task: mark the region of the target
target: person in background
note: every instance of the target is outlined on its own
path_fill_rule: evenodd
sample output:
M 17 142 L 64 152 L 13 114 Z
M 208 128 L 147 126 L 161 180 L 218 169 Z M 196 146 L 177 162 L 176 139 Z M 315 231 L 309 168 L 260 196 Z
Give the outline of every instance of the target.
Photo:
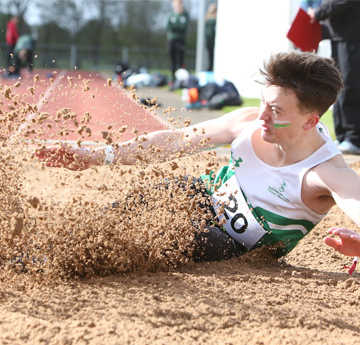
M 205 30 L 206 42 L 206 46 L 208 54 L 208 71 L 213 71 L 214 53 L 216 27 L 217 5 L 215 4 L 211 4 L 208 9 L 206 16 Z
M 186 43 L 186 34 L 189 18 L 188 14 L 185 10 L 182 0 L 173 0 L 173 12 L 170 16 L 168 20 L 166 28 L 167 30 L 167 36 L 169 47 L 169 51 L 171 62 L 171 84 L 173 84 L 175 80 L 175 71 L 179 68 L 184 68 L 185 66 L 184 62 Z
M 360 1 L 344 0 L 323 0 L 321 5 L 315 9 L 309 7 L 308 12 L 312 22 L 318 21 L 322 23 L 324 29 L 323 33 L 328 35 L 331 41 L 332 56 L 341 72 L 344 84 L 344 88 L 340 94 L 333 108 L 333 114 L 336 136 L 339 150 L 343 153 L 354 154 L 360 155 Z
M 33 69 L 33 54 L 35 46 L 35 42 L 33 38 L 29 35 L 20 36 L 14 49 L 15 64 L 15 68 L 13 74 L 16 76 L 20 76 L 20 70 L 22 66 L 27 67 L 28 74 L 31 74 Z
M 7 49 L 8 47 L 7 54 L 7 59 L 6 64 L 7 62 L 7 68 L 11 67 L 12 63 L 13 53 L 14 49 L 19 37 L 17 25 L 19 20 L 20 19 L 16 16 L 12 16 L 10 20 L 7 22 L 6 37 Z
M 315 9 L 321 5 L 321 0 L 302 0 L 300 4 L 300 6 L 306 13 L 309 8 Z

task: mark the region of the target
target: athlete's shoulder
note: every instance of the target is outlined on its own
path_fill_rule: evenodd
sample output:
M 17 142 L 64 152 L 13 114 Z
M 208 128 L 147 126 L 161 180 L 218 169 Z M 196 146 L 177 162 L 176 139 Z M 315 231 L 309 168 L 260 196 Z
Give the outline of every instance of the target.
M 320 185 L 325 186 L 329 190 L 339 189 L 339 186 L 347 184 L 347 181 L 353 180 L 354 174 L 356 175 L 354 171 L 346 162 L 343 156 L 339 154 L 319 164 L 311 169 L 312 173 L 307 175 L 307 179 L 314 179 L 320 183 Z
M 331 158 L 321 163 L 314 168 L 314 169 L 321 170 L 334 170 L 332 171 L 339 169 L 351 169 L 347 163 L 346 162 L 342 154 L 340 152 L 339 154 L 335 155 Z

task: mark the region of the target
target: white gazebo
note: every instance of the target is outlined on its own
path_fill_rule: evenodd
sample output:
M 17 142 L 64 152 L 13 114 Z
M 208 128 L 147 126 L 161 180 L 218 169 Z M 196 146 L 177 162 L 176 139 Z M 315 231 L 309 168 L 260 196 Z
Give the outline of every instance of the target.
M 261 86 L 255 82 L 259 69 L 272 53 L 294 50 L 293 45 L 286 37 L 287 32 L 299 8 L 300 0 L 253 0 L 249 1 L 237 0 L 218 0 L 218 10 L 215 49 L 214 71 L 216 79 L 226 79 L 234 83 L 243 97 L 259 97 Z M 330 56 L 330 45 L 328 41 L 323 41 L 318 52 L 322 56 Z

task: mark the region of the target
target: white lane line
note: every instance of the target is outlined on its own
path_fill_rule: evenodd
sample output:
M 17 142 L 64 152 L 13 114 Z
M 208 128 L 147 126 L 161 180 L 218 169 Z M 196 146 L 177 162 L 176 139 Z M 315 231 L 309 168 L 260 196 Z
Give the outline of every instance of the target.
M 36 104 L 38 111 L 40 111 L 44 104 L 46 99 L 48 99 L 54 90 L 59 84 L 62 80 L 63 78 L 66 74 L 66 70 L 61 70 L 61 71 L 55 79 L 53 83 L 47 88 L 44 94 L 44 97 L 40 98 Z M 10 141 L 12 140 L 14 136 L 18 136 L 22 131 L 28 124 L 36 115 L 36 113 L 34 112 L 30 112 L 32 113 L 29 113 L 25 120 L 19 127 L 15 133 L 10 137 Z
M 154 119 L 157 121 L 166 128 L 174 128 L 173 124 L 164 119 L 159 116 L 161 115 L 152 115 L 148 110 L 149 115 Z M 141 107 L 141 104 L 134 102 L 134 100 L 132 100 L 128 92 L 124 89 L 117 83 L 115 83 L 112 79 L 112 83 L 116 85 L 116 89 L 117 89 L 122 92 L 124 92 L 129 99 L 140 107 Z M 100 76 L 107 82 L 108 79 L 111 79 L 104 73 L 99 73 L 98 75 Z

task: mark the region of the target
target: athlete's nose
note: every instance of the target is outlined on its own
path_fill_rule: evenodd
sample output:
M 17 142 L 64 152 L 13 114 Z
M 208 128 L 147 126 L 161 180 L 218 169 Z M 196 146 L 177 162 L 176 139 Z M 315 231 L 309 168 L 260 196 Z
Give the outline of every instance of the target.
M 260 107 L 260 110 L 258 118 L 261 120 L 265 121 L 269 121 L 271 118 L 271 116 L 269 114 L 266 106 L 262 104 Z

